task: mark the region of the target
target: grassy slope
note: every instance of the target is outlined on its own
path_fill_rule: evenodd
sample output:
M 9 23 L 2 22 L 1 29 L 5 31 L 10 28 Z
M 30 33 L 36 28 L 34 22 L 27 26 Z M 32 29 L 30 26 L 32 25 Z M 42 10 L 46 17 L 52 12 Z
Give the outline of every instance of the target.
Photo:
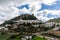
M 45 38 L 37 37 L 36 35 L 36 37 L 31 40 L 48 40 Z

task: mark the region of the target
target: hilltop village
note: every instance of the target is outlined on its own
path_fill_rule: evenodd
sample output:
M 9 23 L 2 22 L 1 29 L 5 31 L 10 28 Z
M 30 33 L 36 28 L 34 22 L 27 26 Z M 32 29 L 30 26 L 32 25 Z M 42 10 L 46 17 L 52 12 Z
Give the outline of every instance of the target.
M 34 35 L 38 36 L 42 36 L 48 39 L 49 40 L 59 40 L 60 36 L 60 23 L 52 22 L 42 22 L 42 21 L 37 19 L 33 14 L 31 15 L 26 14 L 19 16 L 13 19 L 6 21 L 2 24 L 0 26 L 0 34 L 4 33 L 2 34 L 13 35 L 23 35 L 25 38 L 25 36 L 29 36 L 30 39 L 30 36 Z M 49 38 L 49 37 L 53 37 L 54 38 Z M 21 39 L 24 40 L 26 39 Z M 47 36 L 48 36 L 48 37 L 47 38 Z

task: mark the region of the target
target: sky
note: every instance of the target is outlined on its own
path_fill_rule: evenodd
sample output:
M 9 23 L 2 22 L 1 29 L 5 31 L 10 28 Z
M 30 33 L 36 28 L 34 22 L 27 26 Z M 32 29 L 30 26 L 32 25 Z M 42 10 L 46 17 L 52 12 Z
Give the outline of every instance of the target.
M 22 14 L 33 14 L 40 20 L 44 21 L 48 21 L 48 20 L 60 17 L 60 0 L 0 0 L 0 23 L 1 25 L 4 21 L 9 20 Z

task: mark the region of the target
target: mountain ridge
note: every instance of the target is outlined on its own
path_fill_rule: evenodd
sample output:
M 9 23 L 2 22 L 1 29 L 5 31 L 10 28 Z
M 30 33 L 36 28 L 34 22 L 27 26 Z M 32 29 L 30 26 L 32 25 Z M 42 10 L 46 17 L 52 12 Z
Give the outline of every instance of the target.
M 60 23 L 60 16 L 59 18 L 51 19 L 46 22 L 55 22 Z
M 2 24 L 0 26 L 2 25 L 2 26 L 6 24 L 12 23 L 14 21 L 21 20 L 19 19 L 26 20 L 37 20 L 37 19 L 34 15 L 34 14 L 29 15 L 31 14 L 23 14 L 21 15 L 16 17 L 12 19 L 6 21 Z

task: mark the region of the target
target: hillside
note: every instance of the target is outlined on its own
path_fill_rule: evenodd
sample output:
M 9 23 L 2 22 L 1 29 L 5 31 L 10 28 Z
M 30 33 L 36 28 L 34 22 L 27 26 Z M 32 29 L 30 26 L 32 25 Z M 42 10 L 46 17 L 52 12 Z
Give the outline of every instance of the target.
M 21 19 L 24 20 L 37 20 L 37 19 L 34 15 L 34 14 L 31 15 L 27 14 L 23 14 L 19 16 L 12 19 L 5 21 L 2 25 L 1 23 L 2 26 L 6 24 L 12 23 L 13 21 L 17 21 Z
M 46 22 L 55 22 L 60 23 L 60 18 L 57 18 L 49 20 Z
M 34 15 L 34 14 L 31 15 L 27 14 L 23 14 L 21 15 L 10 20 L 10 21 L 14 21 L 15 20 L 16 21 L 21 19 L 24 20 L 36 20 L 37 19 Z

